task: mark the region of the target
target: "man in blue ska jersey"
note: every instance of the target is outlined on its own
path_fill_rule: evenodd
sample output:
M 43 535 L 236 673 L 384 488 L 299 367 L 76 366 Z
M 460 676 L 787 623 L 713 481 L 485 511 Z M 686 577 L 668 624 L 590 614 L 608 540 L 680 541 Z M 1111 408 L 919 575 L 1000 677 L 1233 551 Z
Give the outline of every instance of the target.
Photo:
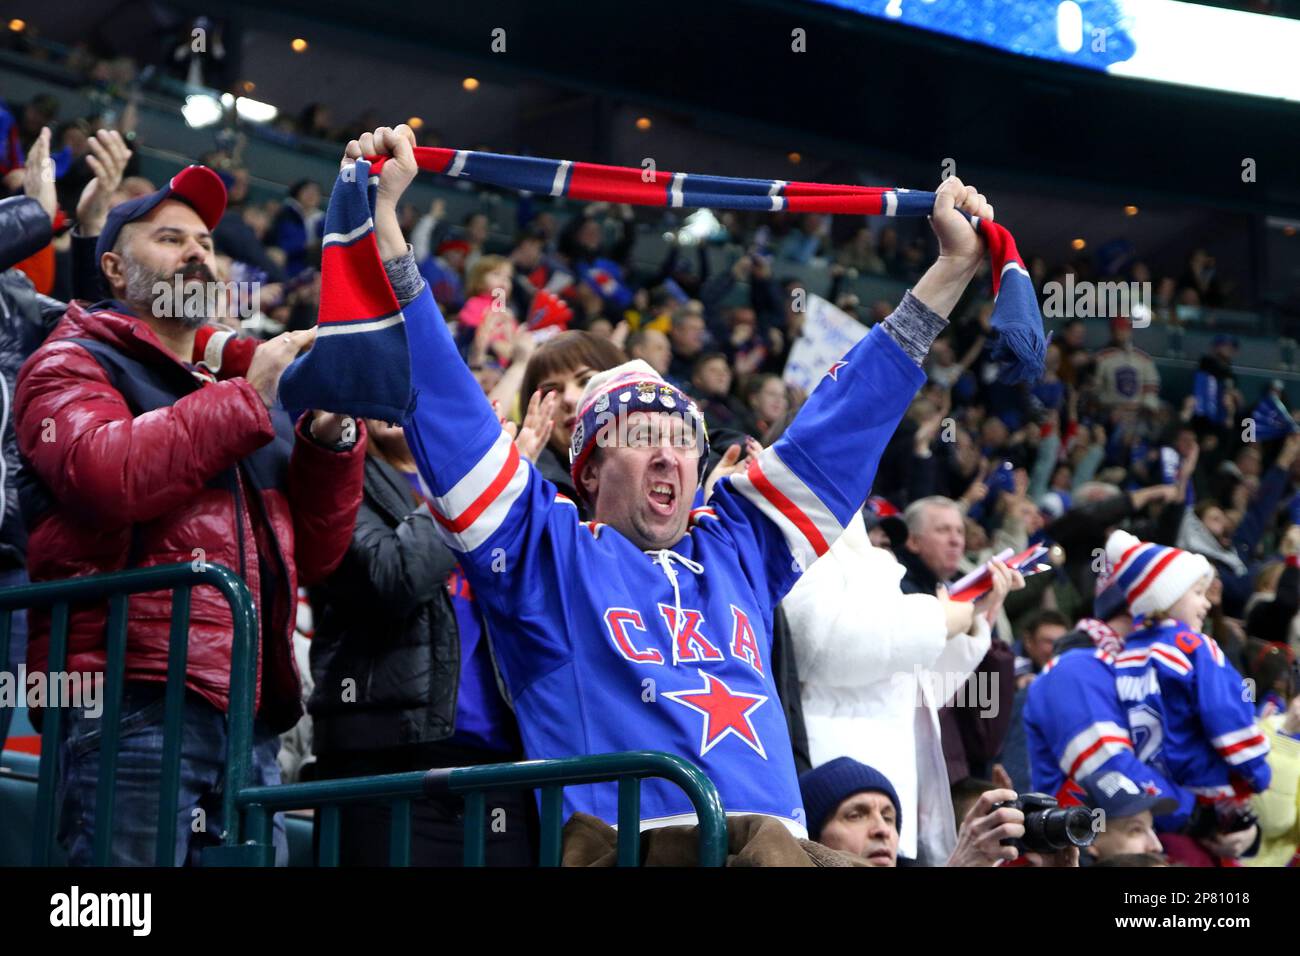
M 527 757 L 546 758 L 631 750 L 665 751 L 693 761 L 715 782 L 731 821 L 733 850 L 756 830 L 805 839 L 807 822 L 770 660 L 772 611 L 808 564 L 826 551 L 868 496 L 880 455 L 925 376 L 919 365 L 983 258 L 983 245 L 965 213 L 992 218 L 993 210 L 976 190 L 951 177 L 940 186 L 932 221 L 942 254 L 894 312 L 830 369 L 783 437 L 747 468 L 718 481 L 707 506 L 694 508 L 708 445 L 695 403 L 642 362 L 630 362 L 592 378 L 579 405 L 571 449 L 574 484 L 591 505 L 595 521 L 580 523 L 575 506 L 518 453 L 466 366 L 417 271 L 397 221 L 396 204 L 417 171 L 409 128 L 369 132 L 348 144 L 344 164 L 368 155 L 388 156 L 378 180 L 373 223 L 379 254 L 405 319 L 414 395 L 404 426 L 443 537 L 456 554 L 483 610 L 497 666 L 516 713 Z M 677 787 L 655 779 L 642 787 L 642 829 L 695 823 L 691 803 Z M 565 789 L 565 813 L 617 821 L 617 787 L 607 784 Z M 1018 576 L 999 566 L 1002 593 Z

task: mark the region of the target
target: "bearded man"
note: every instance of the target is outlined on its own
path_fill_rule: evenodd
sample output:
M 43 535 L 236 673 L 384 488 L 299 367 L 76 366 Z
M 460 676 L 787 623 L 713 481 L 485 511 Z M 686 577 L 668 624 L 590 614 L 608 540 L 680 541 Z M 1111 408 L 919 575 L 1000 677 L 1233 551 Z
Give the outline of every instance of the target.
M 121 204 L 110 211 L 95 248 L 104 285 L 113 298 L 91 305 L 76 301 L 19 373 L 16 395 L 18 442 L 25 465 L 19 484 L 29 537 L 28 570 L 33 582 L 154 565 L 201 561 L 225 565 L 241 576 L 251 591 L 261 625 L 252 783 L 278 783 L 278 733 L 293 726 L 301 712 L 301 687 L 291 647 L 298 584 L 321 580 L 338 566 L 347 550 L 362 491 L 365 426 L 337 415 L 306 411 L 295 425 L 275 401 L 280 374 L 314 333 L 289 333 L 258 346 L 242 377 L 220 380 L 204 362 L 194 362 L 196 333 L 209 319 L 215 257 L 211 232 L 225 211 L 226 191 L 215 171 L 191 165 L 158 191 Z M 130 600 L 110 864 L 182 864 L 219 839 L 226 744 L 232 637 L 232 612 L 215 589 L 199 588 L 191 593 L 179 807 L 159 807 L 164 687 L 167 674 L 171 592 L 135 595 Z M 59 759 L 62 840 L 73 865 L 92 861 L 103 708 L 67 707 Z M 73 672 L 103 672 L 107 656 L 105 605 L 79 604 L 70 615 L 66 667 Z M 42 609 L 30 615 L 29 671 L 48 667 L 51 615 Z M 175 846 L 154 846 L 161 818 L 178 813 Z M 282 825 L 276 820 L 276 850 L 286 856 Z

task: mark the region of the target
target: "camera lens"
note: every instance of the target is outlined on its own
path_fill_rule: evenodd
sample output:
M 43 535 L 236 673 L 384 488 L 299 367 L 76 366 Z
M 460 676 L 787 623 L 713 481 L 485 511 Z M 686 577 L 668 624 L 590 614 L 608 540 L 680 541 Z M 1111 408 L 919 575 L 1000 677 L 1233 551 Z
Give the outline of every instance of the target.
M 1092 827 L 1092 812 L 1083 807 L 1049 809 L 1027 814 L 1025 824 L 1025 844 L 1038 851 L 1055 851 L 1072 845 L 1082 847 L 1090 845 L 1095 837 Z

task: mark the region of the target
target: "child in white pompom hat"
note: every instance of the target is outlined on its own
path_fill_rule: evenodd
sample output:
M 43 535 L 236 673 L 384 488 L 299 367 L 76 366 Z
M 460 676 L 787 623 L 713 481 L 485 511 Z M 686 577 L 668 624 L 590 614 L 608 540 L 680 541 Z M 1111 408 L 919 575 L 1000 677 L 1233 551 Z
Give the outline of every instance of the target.
M 1106 542 L 1106 557 L 1114 567 L 1113 586 L 1120 587 L 1135 618 L 1135 628 L 1115 662 L 1117 689 L 1128 714 L 1133 746 L 1138 758 L 1197 795 L 1198 802 L 1214 809 L 1215 814 L 1201 813 L 1201 837 L 1207 848 L 1221 856 L 1241 856 L 1258 844 L 1258 830 L 1246 798 L 1269 787 L 1268 742 L 1255 725 L 1251 691 L 1213 639 L 1200 631 L 1211 605 L 1207 593 L 1215 572 L 1204 556 L 1140 540 L 1125 531 L 1114 531 Z

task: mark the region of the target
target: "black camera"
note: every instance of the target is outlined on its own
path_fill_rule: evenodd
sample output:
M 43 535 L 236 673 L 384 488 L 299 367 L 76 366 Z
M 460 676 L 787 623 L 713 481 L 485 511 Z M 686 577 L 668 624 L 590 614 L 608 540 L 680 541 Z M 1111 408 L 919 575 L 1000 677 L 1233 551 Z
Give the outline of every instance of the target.
M 1023 811 L 1025 834 L 1021 839 L 1007 838 L 1000 841 L 1004 845 L 1015 846 L 1021 852 L 1051 853 L 1072 846 L 1084 847 L 1093 844 L 1095 833 L 1092 826 L 1092 810 L 1081 806 L 1061 808 L 1055 798 L 1043 793 L 1032 792 L 1019 795 L 1017 800 L 1000 804 L 994 808 L 1009 807 Z

